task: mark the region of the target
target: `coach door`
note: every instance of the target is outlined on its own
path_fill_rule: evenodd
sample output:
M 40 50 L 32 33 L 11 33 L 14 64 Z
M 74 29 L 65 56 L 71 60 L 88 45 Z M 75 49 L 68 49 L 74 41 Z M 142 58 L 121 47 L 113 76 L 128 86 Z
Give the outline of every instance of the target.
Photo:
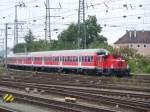
M 61 56 L 59 56 L 59 66 L 62 67 L 62 65 L 63 57 Z
M 80 68 L 82 65 L 82 56 L 78 56 L 78 67 Z

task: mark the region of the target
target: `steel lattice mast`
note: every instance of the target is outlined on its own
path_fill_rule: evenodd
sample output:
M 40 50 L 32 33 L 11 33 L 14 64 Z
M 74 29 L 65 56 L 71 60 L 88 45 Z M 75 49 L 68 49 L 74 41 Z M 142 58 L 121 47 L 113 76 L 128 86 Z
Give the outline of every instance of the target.
M 85 0 L 79 0 L 79 4 L 78 15 L 78 48 L 84 48 L 84 50 L 87 46 L 86 45 L 86 31 L 85 16 Z
M 46 15 L 45 20 L 46 18 L 45 23 L 45 40 L 48 40 L 48 38 L 51 42 L 51 19 L 50 6 L 50 1 L 48 0 L 46 0 L 45 6 L 46 8 Z

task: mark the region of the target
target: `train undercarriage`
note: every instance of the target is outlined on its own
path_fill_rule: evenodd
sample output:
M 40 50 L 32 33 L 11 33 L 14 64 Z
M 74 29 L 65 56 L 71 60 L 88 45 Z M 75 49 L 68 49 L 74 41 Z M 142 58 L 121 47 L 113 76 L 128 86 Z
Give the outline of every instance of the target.
M 93 69 L 85 68 L 72 68 L 62 67 L 64 68 L 60 67 L 45 67 L 39 66 L 41 67 L 37 66 L 28 66 L 12 65 L 8 65 L 8 68 L 13 69 L 23 70 L 32 71 L 45 72 L 54 73 L 52 72 L 57 73 L 65 73 L 63 74 L 67 73 L 66 74 L 70 73 L 77 74 L 91 75 L 104 76 L 117 76 L 122 77 L 131 75 L 130 74 L 130 70 L 128 69 L 116 69 L 104 68 L 98 69 L 100 68 L 91 68 Z

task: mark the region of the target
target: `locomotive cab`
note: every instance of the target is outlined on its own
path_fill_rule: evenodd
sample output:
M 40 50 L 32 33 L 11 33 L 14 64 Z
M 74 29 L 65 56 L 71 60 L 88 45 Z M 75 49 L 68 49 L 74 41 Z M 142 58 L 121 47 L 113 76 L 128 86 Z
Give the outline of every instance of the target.
M 97 58 L 97 63 L 98 73 L 103 74 L 112 75 L 116 74 L 115 75 L 117 74 L 119 76 L 125 75 L 129 75 L 130 70 L 129 69 L 127 64 L 120 56 L 116 57 L 115 56 L 111 54 L 106 54 L 108 55 L 98 55 Z

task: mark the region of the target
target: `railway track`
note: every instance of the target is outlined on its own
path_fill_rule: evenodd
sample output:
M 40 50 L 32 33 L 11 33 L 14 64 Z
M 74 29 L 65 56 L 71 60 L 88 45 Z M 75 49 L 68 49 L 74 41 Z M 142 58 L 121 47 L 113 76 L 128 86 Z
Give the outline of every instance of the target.
M 0 107 L 0 112 L 21 112 L 16 110 L 6 108 L 4 107 Z
M 39 91 L 43 90 L 46 92 L 43 94 L 56 94 L 66 96 L 77 97 L 75 98 L 83 99 L 87 101 L 99 102 L 108 104 L 113 105 L 113 106 L 118 105 L 124 108 L 128 108 L 135 109 L 142 112 L 144 111 L 148 111 L 150 109 L 150 105 L 149 102 L 143 101 L 142 100 L 138 98 L 138 100 L 134 98 L 134 100 L 131 96 L 130 98 L 129 95 L 131 95 L 133 96 L 145 98 L 145 101 L 147 97 L 148 98 L 150 99 L 150 94 L 148 95 L 141 94 L 137 94 L 129 93 L 124 96 L 116 97 L 116 95 L 119 95 L 123 93 L 119 92 L 121 93 L 114 92 L 113 95 L 109 92 L 107 91 L 103 91 L 104 94 L 102 94 L 102 91 L 95 90 L 82 88 L 82 89 L 70 87 L 70 88 L 65 87 L 61 86 L 51 85 L 44 85 L 29 83 L 14 82 L 10 83 L 11 82 L 6 82 L 4 85 L 7 87 L 12 87 L 16 89 L 25 90 L 25 87 L 28 87 L 33 89 L 35 88 L 39 90 Z M 9 86 L 10 85 L 12 86 Z M 127 96 L 128 94 L 128 97 Z
M 56 85 L 73 86 L 88 87 L 97 89 L 98 88 L 103 89 L 107 89 L 124 90 L 131 91 L 135 90 L 133 91 L 146 92 L 150 92 L 150 88 L 146 87 L 129 86 L 125 85 L 113 84 L 106 83 L 102 83 L 102 81 L 97 79 L 98 80 L 94 81 L 91 79 L 91 82 L 89 78 L 88 81 L 80 80 L 78 80 L 74 79 L 74 77 L 72 78 L 66 79 L 68 78 L 61 78 L 61 75 L 60 78 L 52 77 L 42 77 L 42 79 L 40 75 L 40 77 L 13 77 L 13 78 L 9 76 L 10 77 L 6 76 L 8 77 L 0 77 L 0 80 L 3 81 L 12 81 L 31 83 L 48 84 Z M 71 77 L 70 75 L 69 77 Z
M 115 81 L 116 80 L 111 77 L 107 77 L 101 76 L 103 77 L 95 76 L 75 75 L 71 75 L 59 73 L 53 73 L 37 72 L 30 71 L 18 70 L 11 69 L 10 68 L 9 73 L 14 75 L 14 73 L 20 75 L 16 75 L 20 77 L 22 74 L 25 78 L 25 75 L 27 75 L 26 79 L 29 76 L 31 80 L 31 77 L 36 78 L 40 80 L 44 80 L 47 81 L 51 78 L 58 80 L 60 80 L 61 77 L 61 81 L 66 81 L 72 79 L 70 80 L 76 81 L 80 81 L 82 83 L 88 83 L 90 82 L 94 84 L 95 82 L 95 84 L 99 83 L 104 84 L 102 83 L 108 84 L 106 83 L 111 84 L 111 83 L 120 84 L 127 84 L 127 82 L 133 82 L 133 84 L 136 80 L 138 83 L 139 84 L 143 84 L 145 86 L 146 84 L 149 88 L 150 82 L 150 76 L 146 75 L 135 75 L 132 77 L 128 77 L 118 78 L 119 83 Z
M 20 91 L 8 89 L 0 87 L 0 95 L 2 95 L 7 92 L 8 92 L 14 95 L 17 102 L 30 103 L 32 104 L 41 106 L 46 107 L 53 109 L 60 110 L 58 111 L 71 112 L 86 112 L 84 111 L 89 112 L 116 112 L 115 110 L 102 107 L 85 105 L 76 103 L 70 103 L 62 101 L 54 100 L 38 95 L 32 94 L 33 95 L 25 93 Z
M 14 76 L 10 76 L 0 77 L 0 85 L 4 87 L 8 87 L 13 89 L 17 89 L 21 91 L 24 91 L 26 87 L 33 89 L 37 89 L 39 91 L 45 91 L 41 94 L 46 95 L 57 95 L 65 97 L 66 96 L 76 97 L 77 99 L 86 101 L 87 102 L 93 102 L 100 103 L 106 105 L 108 105 L 114 109 L 119 106 L 119 109 L 127 109 L 132 110 L 136 112 L 149 112 L 150 110 L 150 94 L 147 93 L 150 92 L 150 88 L 142 88 L 134 86 L 130 86 L 120 85 L 112 83 L 112 78 L 85 76 L 80 76 L 56 74 L 50 74 L 52 75 L 39 73 L 33 74 L 29 74 L 32 72 L 28 72 L 28 76 L 21 77 L 17 75 Z M 84 111 L 79 109 L 73 111 L 73 112 L 80 111 Z
M 28 87 L 34 89 L 32 88 L 37 88 L 39 90 L 43 90 L 48 93 L 50 93 L 52 91 L 61 90 L 59 91 L 63 90 L 61 91 L 65 90 L 68 91 L 72 91 L 76 92 L 74 91 L 89 93 L 94 94 L 98 94 L 105 95 L 110 96 L 108 95 L 114 96 L 130 98 L 136 98 L 142 100 L 149 100 L 150 102 L 150 94 L 147 92 L 142 92 L 132 91 L 134 90 L 130 91 L 123 91 L 119 90 L 107 89 L 89 88 L 85 87 L 71 86 L 55 85 L 40 84 L 36 83 L 27 83 L 8 81 L 1 81 L 0 83 L 1 87 L 2 85 L 6 87 L 10 87 L 17 88 L 23 90 L 26 88 L 24 87 Z

